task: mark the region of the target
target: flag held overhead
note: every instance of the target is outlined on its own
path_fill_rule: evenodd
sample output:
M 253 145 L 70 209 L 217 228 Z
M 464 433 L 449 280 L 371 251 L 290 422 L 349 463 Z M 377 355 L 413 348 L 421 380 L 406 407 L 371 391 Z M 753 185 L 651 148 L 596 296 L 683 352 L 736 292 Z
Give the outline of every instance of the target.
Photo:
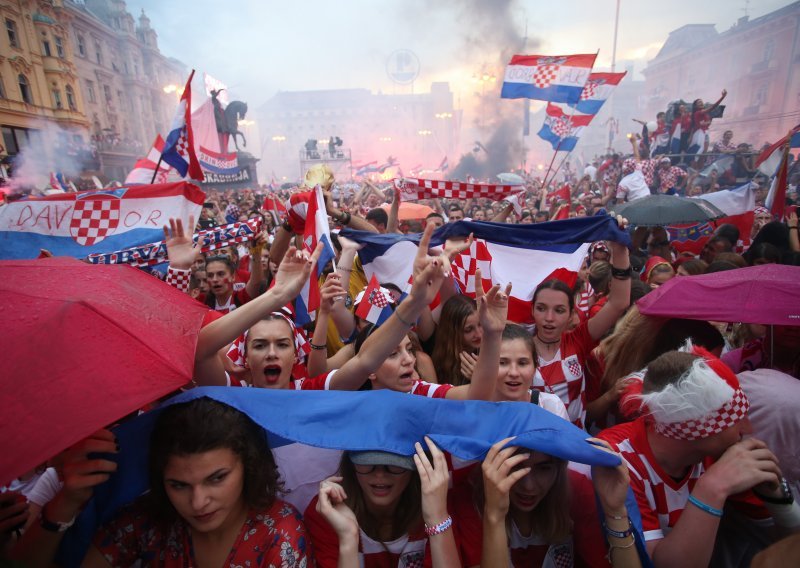
M 578 103 L 595 61 L 597 54 L 582 54 L 578 55 L 553 56 L 533 55 L 514 55 L 506 69 L 501 94 L 501 98 L 524 98 L 572 104 Z

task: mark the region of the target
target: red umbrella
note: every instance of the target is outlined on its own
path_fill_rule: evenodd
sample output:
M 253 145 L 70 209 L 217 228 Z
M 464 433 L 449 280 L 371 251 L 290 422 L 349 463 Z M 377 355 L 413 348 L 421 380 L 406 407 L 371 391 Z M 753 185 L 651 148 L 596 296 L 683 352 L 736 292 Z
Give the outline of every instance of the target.
M 152 276 L 128 266 L 87 264 L 71 258 L 60 257 L 35 260 L 0 261 L 0 310 L 4 317 L 0 340 L 5 354 L 0 394 L 0 456 L 0 486 L 42 463 L 82 438 L 186 384 L 191 379 L 197 335 L 208 308 Z
M 800 325 L 800 267 L 771 264 L 725 271 L 710 274 L 672 278 L 656 290 L 648 294 L 637 302 L 638 310 L 645 315 L 712 321 L 752 323 L 770 325 Z

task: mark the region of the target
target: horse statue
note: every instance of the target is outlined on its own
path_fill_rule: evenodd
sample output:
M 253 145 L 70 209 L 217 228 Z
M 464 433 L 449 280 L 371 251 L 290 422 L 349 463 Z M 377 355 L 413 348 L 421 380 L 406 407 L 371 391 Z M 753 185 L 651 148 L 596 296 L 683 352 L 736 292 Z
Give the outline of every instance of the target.
M 216 127 L 220 140 L 220 148 L 222 152 L 227 152 L 227 140 L 232 136 L 237 151 L 239 151 L 238 141 L 236 137 L 238 135 L 242 137 L 243 147 L 246 147 L 246 139 L 243 133 L 238 130 L 238 121 L 244 119 L 248 108 L 246 103 L 239 101 L 233 101 L 223 108 L 218 96 L 223 89 L 210 91 L 213 106 Z

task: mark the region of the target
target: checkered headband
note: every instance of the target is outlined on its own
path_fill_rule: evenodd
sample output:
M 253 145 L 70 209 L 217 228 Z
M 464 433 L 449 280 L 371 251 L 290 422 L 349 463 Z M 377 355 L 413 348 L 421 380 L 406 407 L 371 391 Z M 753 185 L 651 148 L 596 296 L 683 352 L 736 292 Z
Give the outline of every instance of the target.
M 721 361 L 701 348 L 690 347 L 692 353 L 700 356 L 676 383 L 669 385 L 660 391 L 635 395 L 659 434 L 673 439 L 686 440 L 698 440 L 718 434 L 731 427 L 747 416 L 750 401 L 742 390 L 734 373 Z

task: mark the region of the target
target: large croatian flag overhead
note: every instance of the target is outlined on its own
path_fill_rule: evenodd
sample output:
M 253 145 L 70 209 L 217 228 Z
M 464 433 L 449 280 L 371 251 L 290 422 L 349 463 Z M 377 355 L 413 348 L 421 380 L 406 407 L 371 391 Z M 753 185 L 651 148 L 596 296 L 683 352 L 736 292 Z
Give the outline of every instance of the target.
M 514 55 L 506 69 L 501 94 L 501 98 L 524 98 L 574 104 L 578 103 L 595 61 L 597 54 L 582 54 L 578 55 L 554 56 L 532 55 Z
M 482 252 L 480 258 L 456 259 L 454 273 L 462 273 L 469 288 L 469 278 L 475 274 L 468 266 L 482 267 L 483 278 L 504 287 L 508 283 L 513 284 L 509 306 L 509 319 L 519 323 L 531 323 L 531 303 L 535 287 L 555 270 L 562 267 L 576 272 L 586 255 L 589 243 L 600 240 L 610 240 L 631 244 L 627 233 L 619 229 L 615 220 L 606 215 L 529 225 L 516 225 L 500 223 L 461 221 L 446 225 L 435 232 L 431 241 L 431 246 L 439 246 L 449 238 L 466 238 L 471 232 L 482 245 L 473 248 Z M 342 235 L 365 245 L 358 254 L 368 279 L 374 274 L 380 283 L 392 283 L 404 289 L 413 271 L 413 263 L 420 235 L 379 234 L 345 229 Z M 488 265 L 490 273 L 485 273 Z
M 91 254 L 112 252 L 163 239 L 163 227 L 171 217 L 187 220 L 191 216 L 198 218 L 205 195 L 198 187 L 185 182 L 167 184 L 145 185 L 87 192 L 56 194 L 48 197 L 23 199 L 0 208 L 0 259 L 35 259 L 44 248 L 56 255 L 84 258 Z

